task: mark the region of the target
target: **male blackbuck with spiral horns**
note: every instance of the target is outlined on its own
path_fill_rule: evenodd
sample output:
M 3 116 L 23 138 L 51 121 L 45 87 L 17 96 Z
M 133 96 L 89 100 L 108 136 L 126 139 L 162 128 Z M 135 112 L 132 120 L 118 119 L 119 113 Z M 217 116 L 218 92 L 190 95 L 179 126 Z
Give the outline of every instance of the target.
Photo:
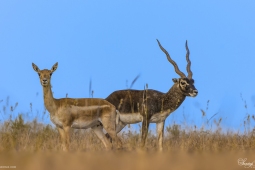
M 91 98 L 67 98 L 55 99 L 52 92 L 51 87 L 51 77 L 53 73 L 58 68 L 58 63 L 54 64 L 51 70 L 46 70 L 48 69 L 40 70 L 33 62 L 32 65 L 33 69 L 38 73 L 43 90 L 44 104 L 46 108 L 50 114 L 50 119 L 56 126 L 58 130 L 61 137 L 62 143 L 62 147 L 64 151 L 69 151 L 70 135 L 70 128 L 80 129 L 84 129 L 91 128 L 103 143 L 107 151 L 113 147 L 111 143 L 104 134 L 103 129 L 104 128 L 112 139 L 116 141 L 118 148 L 122 148 L 122 144 L 120 140 L 117 136 L 116 129 L 116 110 L 115 106 L 105 100 L 101 99 Z
M 192 79 L 191 62 L 189 58 L 189 54 L 190 54 L 187 42 L 186 40 L 186 52 L 187 68 L 188 76 L 186 77 L 184 73 L 180 71 L 176 63 L 171 58 L 168 52 L 163 48 L 158 40 L 157 41 L 159 46 L 161 50 L 165 53 L 168 60 L 174 67 L 175 71 L 180 77 L 172 79 L 174 83 L 173 85 L 167 93 L 163 93 L 155 90 L 150 89 L 140 90 L 130 90 L 132 89 L 115 91 L 106 98 L 106 100 L 113 104 L 119 112 L 117 116 L 119 120 L 116 129 L 118 133 L 128 124 L 132 124 L 142 122 L 142 130 L 141 147 L 144 147 L 148 132 L 149 123 L 156 123 L 158 139 L 158 148 L 161 152 L 163 149 L 163 138 L 164 124 L 167 117 L 171 113 L 177 109 L 182 103 L 187 95 L 193 97 L 197 96 L 198 92 L 194 85 L 194 80 Z

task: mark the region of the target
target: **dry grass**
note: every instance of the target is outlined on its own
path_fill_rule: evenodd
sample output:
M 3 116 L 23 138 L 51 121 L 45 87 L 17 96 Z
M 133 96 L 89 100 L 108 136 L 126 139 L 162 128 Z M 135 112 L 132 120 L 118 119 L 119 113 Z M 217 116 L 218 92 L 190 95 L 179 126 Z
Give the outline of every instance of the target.
M 168 151 L 197 152 L 214 152 L 216 153 L 226 151 L 246 151 L 255 150 L 255 134 L 253 133 L 245 134 L 228 132 L 222 133 L 220 128 L 214 131 L 210 130 L 204 131 L 203 128 L 198 130 L 193 128 L 186 129 L 182 129 L 180 125 L 172 124 L 174 125 L 166 127 L 164 141 L 164 149 L 167 153 Z M 51 151 L 56 152 L 61 150 L 60 138 L 57 129 L 50 125 L 46 125 L 39 123 L 35 120 L 31 122 L 25 122 L 20 114 L 15 120 L 5 121 L 0 127 L 0 151 L 26 151 L 24 152 Z M 71 143 L 70 148 L 72 152 L 95 151 L 102 151 L 104 148 L 101 142 L 91 130 L 72 130 L 71 135 Z M 120 133 L 119 136 L 123 142 L 125 151 L 136 151 L 139 147 L 139 141 L 140 137 L 138 132 L 129 130 Z M 146 150 L 150 152 L 156 151 L 157 145 L 157 136 L 150 132 L 146 144 Z
M 237 160 L 240 158 L 248 158 L 246 162 L 250 163 L 255 160 L 254 154 L 255 144 L 254 134 L 244 135 L 236 133 L 222 133 L 219 129 L 215 131 L 209 131 L 186 129 L 181 129 L 179 125 L 174 125 L 166 127 L 164 143 L 164 152 L 160 153 L 156 152 L 156 136 L 150 132 L 146 146 L 146 151 L 139 151 L 139 133 L 134 131 L 128 131 L 119 134 L 124 144 L 124 149 L 120 151 L 116 150 L 109 152 L 105 152 L 102 143 L 91 130 L 73 130 L 71 138 L 71 152 L 65 153 L 61 152 L 60 138 L 56 129 L 52 126 L 39 123 L 35 120 L 31 122 L 24 122 L 22 115 L 14 120 L 5 121 L 1 126 L 0 131 L 0 169 L 9 168 L 14 165 L 17 169 L 99 169 L 104 168 L 105 170 L 110 169 L 144 169 L 148 170 L 153 169 L 229 169 L 244 169 L 244 166 L 238 165 Z
M 221 119 L 217 120 L 214 119 L 214 128 L 206 128 L 206 124 L 199 129 L 196 127 L 181 127 L 181 125 L 174 124 L 165 128 L 164 147 L 164 153 L 157 153 L 157 140 L 156 135 L 151 132 L 149 133 L 146 145 L 146 150 L 142 152 L 139 149 L 140 132 L 132 130 L 125 131 L 118 134 L 124 144 L 124 149 L 120 151 L 104 152 L 104 148 L 101 142 L 91 130 L 72 130 L 70 148 L 71 152 L 64 154 L 61 150 L 60 138 L 56 128 L 54 126 L 38 123 L 36 119 L 32 121 L 25 121 L 21 115 L 14 119 L 11 116 L 17 106 L 15 103 L 15 107 L 11 107 L 10 112 L 6 114 L 8 106 L 2 108 L 5 115 L 9 115 L 9 119 L 7 119 L 0 124 L 0 169 L 10 168 L 15 165 L 17 169 L 98 169 L 147 169 L 227 169 L 245 169 L 245 167 L 238 165 L 237 160 L 240 158 L 247 158 L 247 162 L 253 162 L 255 159 L 254 155 L 255 147 L 255 134 L 253 129 L 243 133 L 233 132 L 223 132 L 221 128 Z M 249 116 L 243 126 L 245 126 L 253 120 L 253 116 Z M 202 110 L 202 118 L 206 115 L 206 111 Z

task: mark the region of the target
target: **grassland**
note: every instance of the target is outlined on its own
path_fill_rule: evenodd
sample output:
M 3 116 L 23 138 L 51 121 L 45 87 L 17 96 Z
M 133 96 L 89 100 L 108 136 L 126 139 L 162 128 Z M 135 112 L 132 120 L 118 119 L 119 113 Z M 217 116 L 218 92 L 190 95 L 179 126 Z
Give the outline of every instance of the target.
M 222 131 L 221 124 L 221 119 L 213 121 L 214 128 L 208 128 L 204 126 L 198 129 L 196 126 L 190 127 L 173 124 L 165 127 L 164 148 L 164 153 L 157 153 L 157 138 L 155 134 L 150 131 L 147 140 L 145 151 L 141 151 L 139 147 L 140 131 L 128 130 L 122 132 L 118 134 L 122 141 L 124 146 L 123 150 L 116 150 L 109 152 L 105 152 L 101 142 L 91 130 L 72 130 L 71 137 L 70 153 L 63 153 L 61 150 L 61 144 L 57 129 L 53 126 L 41 123 L 35 119 L 32 121 L 25 121 L 21 114 L 15 118 L 11 117 L 12 112 L 17 107 L 16 105 L 3 108 L 10 118 L 3 121 L 0 125 L 0 169 L 12 169 L 10 168 L 22 169 L 103 169 L 160 169 L 245 169 L 245 165 L 238 165 L 237 159 L 242 158 L 247 158 L 246 163 L 252 163 L 255 159 L 255 131 L 251 130 L 245 133 L 241 133 L 228 131 Z M 247 122 L 254 121 L 254 117 L 249 116 L 243 126 L 247 126 Z M 201 110 L 202 118 L 206 113 Z M 6 111 L 10 108 L 9 112 Z

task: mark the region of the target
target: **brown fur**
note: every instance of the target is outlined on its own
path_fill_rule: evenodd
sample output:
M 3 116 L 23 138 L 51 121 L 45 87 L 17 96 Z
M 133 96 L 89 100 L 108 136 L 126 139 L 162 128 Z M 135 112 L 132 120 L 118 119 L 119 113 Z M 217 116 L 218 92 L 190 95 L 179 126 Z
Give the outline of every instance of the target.
M 160 47 L 163 52 L 166 53 L 169 62 L 173 64 L 177 73 L 181 78 L 177 79 L 173 79 L 174 84 L 167 93 L 163 93 L 155 90 L 150 89 L 142 90 L 122 90 L 116 91 L 109 95 L 106 99 L 116 107 L 120 113 L 120 118 L 119 123 L 117 126 L 117 132 L 124 128 L 126 124 L 133 123 L 142 122 L 142 133 L 141 146 L 144 147 L 148 131 L 149 122 L 153 123 L 157 123 L 158 142 L 159 146 L 159 150 L 163 150 L 163 138 L 164 122 L 168 115 L 174 111 L 180 106 L 187 96 L 191 96 L 195 97 L 197 95 L 197 91 L 194 85 L 194 81 L 192 78 L 192 73 L 190 69 L 191 62 L 189 60 L 189 51 L 186 43 L 187 54 L 186 57 L 188 63 L 187 70 L 189 74 L 188 79 L 179 69 L 177 65 L 170 57 L 166 50 L 162 47 L 158 41 Z
M 51 121 L 56 125 L 60 134 L 62 141 L 63 150 L 69 150 L 70 136 L 70 128 L 81 129 L 92 128 L 96 134 L 104 144 L 107 150 L 112 148 L 110 141 L 106 138 L 103 132 L 102 125 L 113 140 L 116 140 L 119 149 L 122 146 L 121 142 L 116 133 L 116 108 L 110 103 L 105 100 L 101 99 L 91 98 L 65 98 L 57 99 L 53 98 L 50 81 L 52 73 L 57 69 L 58 63 L 53 66 L 51 70 L 41 70 L 32 62 L 33 69 L 39 74 L 40 81 L 43 88 L 44 102 L 46 108 L 50 114 Z

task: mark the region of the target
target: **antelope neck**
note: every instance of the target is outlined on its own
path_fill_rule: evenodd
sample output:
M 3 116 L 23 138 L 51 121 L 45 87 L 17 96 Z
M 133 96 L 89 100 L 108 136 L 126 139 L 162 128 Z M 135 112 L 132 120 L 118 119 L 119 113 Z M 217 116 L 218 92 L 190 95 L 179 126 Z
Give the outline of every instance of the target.
M 186 97 L 182 92 L 178 86 L 178 85 L 174 84 L 176 85 L 173 85 L 170 89 L 163 97 L 163 110 L 171 109 L 169 110 L 173 111 L 176 110 L 182 103 L 185 99 Z
M 46 108 L 50 114 L 54 115 L 56 110 L 56 106 L 55 99 L 54 100 L 51 88 L 51 86 L 49 83 L 49 85 L 45 87 L 43 85 L 43 87 L 44 103 Z

